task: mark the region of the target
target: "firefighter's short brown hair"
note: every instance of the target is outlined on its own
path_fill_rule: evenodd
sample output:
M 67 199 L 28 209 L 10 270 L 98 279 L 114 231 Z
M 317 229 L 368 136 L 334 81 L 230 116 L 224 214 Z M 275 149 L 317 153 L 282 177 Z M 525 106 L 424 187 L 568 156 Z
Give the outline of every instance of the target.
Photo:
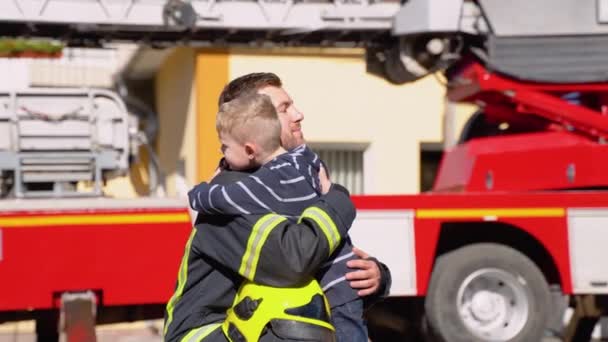
M 260 72 L 256 73 L 252 73 L 241 76 L 233 80 L 226 85 L 222 91 L 219 98 L 218 105 L 220 106 L 225 103 L 233 100 L 243 95 L 251 93 L 255 93 L 262 88 L 268 86 L 282 87 L 282 81 L 276 74 L 267 72 Z

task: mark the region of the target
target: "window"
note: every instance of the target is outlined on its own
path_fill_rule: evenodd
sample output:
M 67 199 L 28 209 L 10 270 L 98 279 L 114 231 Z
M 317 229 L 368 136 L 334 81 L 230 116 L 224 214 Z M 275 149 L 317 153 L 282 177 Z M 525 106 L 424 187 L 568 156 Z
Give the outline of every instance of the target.
M 333 182 L 338 183 L 346 187 L 353 194 L 364 194 L 364 167 L 363 156 L 368 144 L 332 143 L 311 143 L 307 144 L 315 151 L 328 167 L 330 178 Z
M 440 143 L 420 143 L 420 191 L 422 192 L 431 190 L 434 184 L 443 152 L 443 145 Z

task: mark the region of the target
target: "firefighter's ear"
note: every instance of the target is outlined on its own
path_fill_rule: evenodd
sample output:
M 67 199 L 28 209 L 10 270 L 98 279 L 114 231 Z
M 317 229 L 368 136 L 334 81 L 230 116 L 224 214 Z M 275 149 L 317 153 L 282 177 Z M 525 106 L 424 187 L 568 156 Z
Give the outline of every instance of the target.
M 255 144 L 249 143 L 244 143 L 245 151 L 249 159 L 249 160 L 253 160 L 255 156 L 256 151 L 256 147 Z

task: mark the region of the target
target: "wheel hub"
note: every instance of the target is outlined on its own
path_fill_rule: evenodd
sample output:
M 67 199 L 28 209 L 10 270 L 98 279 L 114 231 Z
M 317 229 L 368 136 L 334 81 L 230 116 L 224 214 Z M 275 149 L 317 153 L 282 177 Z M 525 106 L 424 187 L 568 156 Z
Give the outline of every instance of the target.
M 529 303 L 523 283 L 518 280 L 516 276 L 503 270 L 487 268 L 478 270 L 467 277 L 459 287 L 457 298 L 458 311 L 461 319 L 467 329 L 478 338 L 488 341 L 507 341 L 515 337 L 524 327 L 527 321 L 529 313 Z
M 474 294 L 471 303 L 470 311 L 473 316 L 480 321 L 487 322 L 495 321 L 498 316 L 504 316 L 505 310 L 505 300 L 499 295 L 486 290 L 482 290 Z

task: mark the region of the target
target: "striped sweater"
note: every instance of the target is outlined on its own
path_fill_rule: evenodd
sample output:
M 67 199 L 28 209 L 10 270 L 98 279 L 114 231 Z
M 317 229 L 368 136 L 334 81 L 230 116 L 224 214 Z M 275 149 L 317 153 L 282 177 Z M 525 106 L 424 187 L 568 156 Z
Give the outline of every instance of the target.
M 241 181 L 226 185 L 201 183 L 189 192 L 189 199 L 192 209 L 204 214 L 222 214 L 235 215 L 262 214 L 272 212 L 291 217 L 297 217 L 303 210 L 314 202 L 320 193 L 318 173 L 321 164 L 317 155 L 304 145 L 278 156 Z

